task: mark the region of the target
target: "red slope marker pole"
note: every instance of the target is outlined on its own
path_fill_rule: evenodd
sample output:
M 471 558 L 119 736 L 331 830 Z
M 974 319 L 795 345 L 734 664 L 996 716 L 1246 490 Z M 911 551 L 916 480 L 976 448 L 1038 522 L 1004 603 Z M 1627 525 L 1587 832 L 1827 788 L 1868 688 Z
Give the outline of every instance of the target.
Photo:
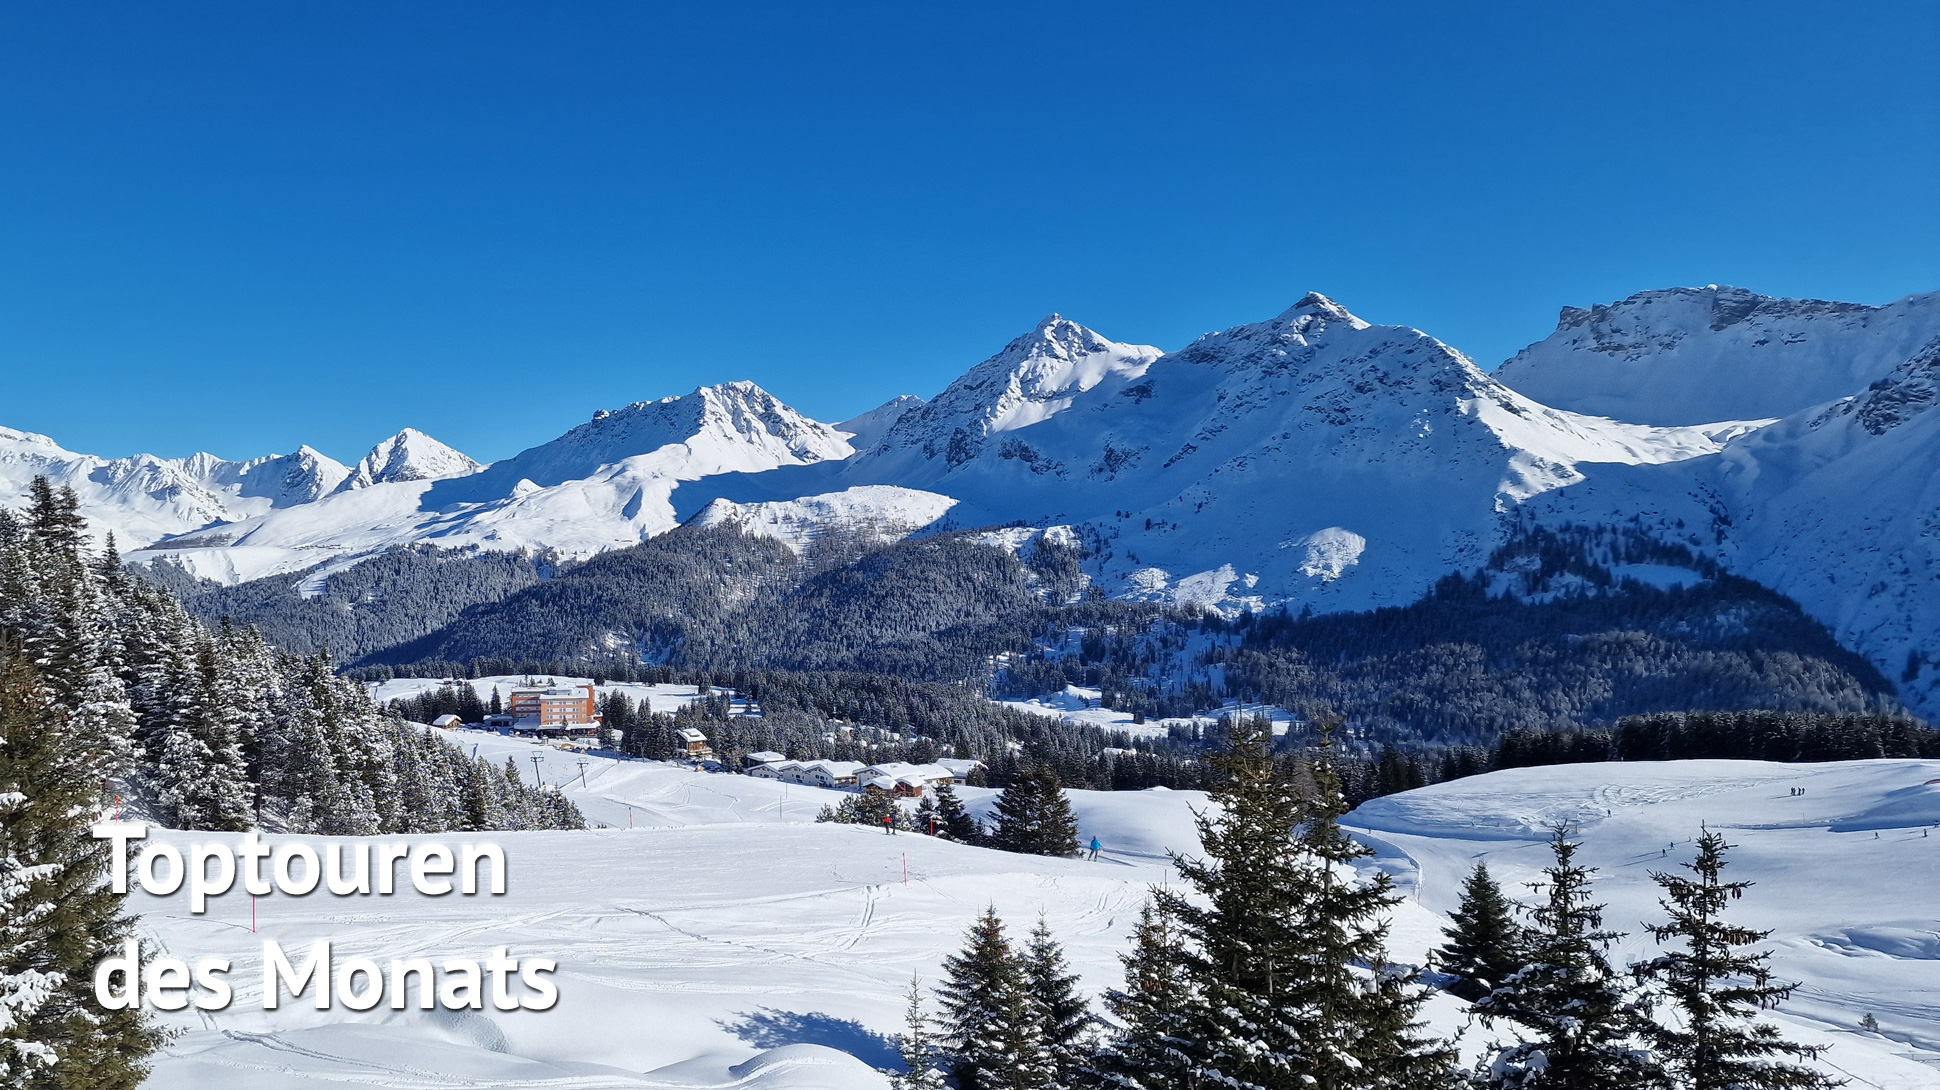
M 904 852 L 902 856 L 903 868 L 903 885 L 908 886 L 908 875 L 907 856 Z

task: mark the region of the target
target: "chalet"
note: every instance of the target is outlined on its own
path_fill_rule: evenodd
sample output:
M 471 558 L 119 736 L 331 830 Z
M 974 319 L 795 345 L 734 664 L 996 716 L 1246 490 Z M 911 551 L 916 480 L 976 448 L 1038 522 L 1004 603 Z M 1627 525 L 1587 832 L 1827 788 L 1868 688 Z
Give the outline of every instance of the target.
M 433 719 L 430 725 L 442 729 L 452 729 L 462 726 L 463 722 L 460 717 L 454 714 L 444 714 Z
M 712 756 L 713 752 L 704 733 L 692 727 L 679 729 L 677 736 L 683 755 L 690 759 L 704 759 Z
M 857 773 L 863 766 L 861 762 L 821 760 L 804 763 L 802 782 L 815 786 L 836 789 L 853 789 L 857 783 Z
M 936 786 L 956 783 L 959 778 L 956 772 L 940 763 L 924 764 L 913 764 L 902 762 L 886 762 L 858 769 L 856 776 L 857 784 L 866 792 L 873 791 L 890 793 L 903 797 L 920 797 Z
M 858 782 L 864 794 L 889 794 L 897 797 L 920 798 L 929 793 L 934 785 L 920 776 L 912 775 L 905 775 L 898 777 L 880 775 L 871 778 L 858 777 Z

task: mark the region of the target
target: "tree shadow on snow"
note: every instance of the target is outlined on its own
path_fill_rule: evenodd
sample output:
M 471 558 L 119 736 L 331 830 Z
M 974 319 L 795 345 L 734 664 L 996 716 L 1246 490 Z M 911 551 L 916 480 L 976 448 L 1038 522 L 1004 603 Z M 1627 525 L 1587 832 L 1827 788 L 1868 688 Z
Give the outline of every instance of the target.
M 804 1013 L 762 1008 L 721 1025 L 751 1047 L 769 1049 L 794 1044 L 819 1044 L 847 1052 L 873 1067 L 900 1069 L 902 1064 L 893 1038 L 873 1032 L 856 1021 L 818 1013 Z

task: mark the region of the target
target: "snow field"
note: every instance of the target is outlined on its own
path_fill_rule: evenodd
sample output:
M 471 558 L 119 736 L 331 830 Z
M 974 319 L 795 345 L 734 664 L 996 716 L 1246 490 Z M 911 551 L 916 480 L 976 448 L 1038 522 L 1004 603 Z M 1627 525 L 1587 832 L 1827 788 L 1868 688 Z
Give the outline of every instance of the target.
M 544 774 L 608 829 L 396 838 L 499 842 L 508 856 L 511 888 L 505 897 L 265 897 L 254 906 L 234 892 L 192 917 L 185 897 L 130 896 L 145 935 L 173 957 L 230 956 L 238 998 L 227 1011 L 170 1017 L 187 1031 L 158 1062 L 155 1088 L 466 1087 L 740 1087 L 773 1090 L 882 1087 L 870 1065 L 889 1066 L 910 974 L 932 985 L 975 914 L 993 902 L 1016 932 L 1045 912 L 1092 996 L 1119 981 L 1118 959 L 1149 884 L 1173 880 L 1165 852 L 1195 845 L 1191 812 L 1207 803 L 1201 792 L 1070 792 L 1082 836 L 1105 842 L 1100 862 L 1024 857 L 858 827 L 812 824 L 814 812 L 841 794 L 664 764 L 588 758 L 582 787 L 576 757 L 519 740 L 457 731 L 449 736 L 495 760 L 545 753 Z M 1653 950 L 1638 922 L 1658 917 L 1648 871 L 1676 863 L 1704 820 L 1736 844 L 1727 875 L 1759 881 L 1733 916 L 1774 931 L 1775 969 L 1805 985 L 1774 1018 L 1795 1039 L 1831 1045 L 1825 1061 L 1860 1088 L 1940 1087 L 1940 932 L 1940 838 L 1920 835 L 1940 814 L 1940 761 L 1875 761 L 1810 767 L 1731 762 L 1572 766 L 1500 772 L 1372 802 L 1349 818 L 1407 899 L 1395 911 L 1391 953 L 1413 963 L 1435 944 L 1467 869 L 1484 859 L 1513 896 L 1546 862 L 1546 828 L 1561 819 L 1579 831 L 1612 927 L 1630 932 L 1618 960 Z M 336 939 L 338 957 L 483 957 L 502 945 L 515 957 L 556 958 L 560 1005 L 549 1012 L 316 1011 L 306 999 L 260 1010 L 259 945 L 268 936 L 294 952 L 320 937 Z M 1483 1038 L 1458 1001 L 1439 995 L 1428 1007 L 1433 1024 L 1474 1052 Z M 972 809 L 987 812 L 996 791 L 962 789 Z M 1885 1037 L 1857 1031 L 1863 1013 L 1879 1018 Z M 204 834 L 155 833 L 185 847 Z
M 1505 771 L 1373 800 L 1347 819 L 1383 852 L 1379 860 L 1415 902 L 1441 916 L 1456 908 L 1461 880 L 1476 862 L 1485 862 L 1506 893 L 1524 900 L 1550 859 L 1547 831 L 1561 821 L 1583 841 L 1578 860 L 1599 869 L 1594 889 L 1611 929 L 1627 932 L 1613 960 L 1641 960 L 1658 950 L 1641 925 L 1663 920 L 1651 871 L 1673 871 L 1694 852 L 1692 841 L 1706 828 L 1723 833 L 1732 845 L 1724 878 L 1757 882 L 1726 918 L 1771 931 L 1774 975 L 1802 984 L 1774 1018 L 1793 1039 L 1832 1046 L 1825 1059 L 1834 1071 L 1860 1087 L 1940 1087 L 1940 783 L 1940 761 L 1883 760 L 1810 765 L 1712 761 L 1556 766 Z M 1857 1022 L 1869 1012 L 1879 1020 L 1885 1037 L 1861 1033 Z M 1397 941 L 1398 956 L 1413 954 Z

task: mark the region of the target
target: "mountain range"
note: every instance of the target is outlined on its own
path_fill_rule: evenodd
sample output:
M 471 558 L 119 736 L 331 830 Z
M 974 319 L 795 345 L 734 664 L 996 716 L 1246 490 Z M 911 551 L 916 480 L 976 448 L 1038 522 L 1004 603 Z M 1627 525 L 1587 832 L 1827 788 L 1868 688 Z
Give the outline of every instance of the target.
M 1490 373 L 1426 332 L 1365 322 L 1325 296 L 1311 293 L 1274 318 L 1208 334 L 1175 351 L 1117 342 L 1054 314 L 926 401 L 908 395 L 836 425 L 813 421 L 745 381 L 602 412 L 562 436 L 485 467 L 423 434 L 407 429 L 349 468 L 311 450 L 235 463 L 210 457 L 101 459 L 67 452 L 46 437 L 0 428 L 0 505 L 17 505 L 34 474 L 75 487 L 93 526 L 114 533 L 134 564 L 170 560 L 199 576 L 227 583 L 350 563 L 400 545 L 533 552 L 572 561 L 644 541 L 684 523 L 730 524 L 802 551 L 831 530 L 881 541 L 945 529 L 1064 526 L 1085 548 L 1089 585 L 1109 597 L 1241 609 L 1359 610 L 1414 601 L 1450 571 L 1474 570 L 1518 525 L 1580 523 L 1630 526 L 1687 546 L 1787 595 L 1900 683 L 1909 706 L 1940 714 L 1940 484 L 1940 292 L 1883 306 L 1782 299 L 1714 286 L 1644 292 L 1612 304 L 1562 310 L 1556 331 Z

